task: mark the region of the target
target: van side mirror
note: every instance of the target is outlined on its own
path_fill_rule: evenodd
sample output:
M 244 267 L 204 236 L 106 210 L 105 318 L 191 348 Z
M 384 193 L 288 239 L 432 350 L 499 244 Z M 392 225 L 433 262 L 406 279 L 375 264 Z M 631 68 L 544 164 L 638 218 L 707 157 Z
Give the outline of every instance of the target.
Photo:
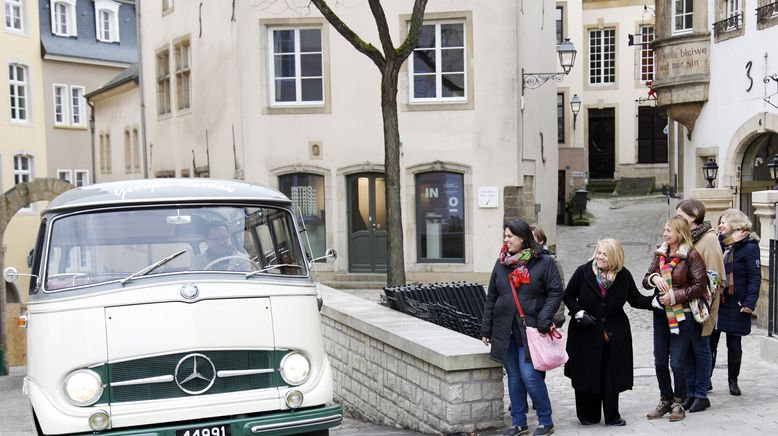
M 3 270 L 3 277 L 6 282 L 13 283 L 17 280 L 19 276 L 27 276 L 35 278 L 37 283 L 38 276 L 33 274 L 19 273 L 15 267 L 11 266 Z
M 327 263 L 333 263 L 337 258 L 337 254 L 336 250 L 332 248 L 327 248 L 324 255 L 310 260 L 309 263 L 309 269 L 316 262 L 320 260 L 326 260 Z

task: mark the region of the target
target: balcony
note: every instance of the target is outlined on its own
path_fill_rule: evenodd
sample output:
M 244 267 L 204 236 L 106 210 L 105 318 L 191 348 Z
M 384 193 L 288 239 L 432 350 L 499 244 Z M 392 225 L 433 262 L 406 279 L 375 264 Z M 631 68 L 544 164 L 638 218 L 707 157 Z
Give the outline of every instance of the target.
M 773 25 L 778 24 L 778 1 L 774 1 L 771 3 L 769 3 L 755 9 L 756 14 L 757 18 L 757 29 L 763 29 L 769 27 Z
M 714 23 L 713 26 L 714 36 L 718 36 L 722 34 L 740 29 L 743 25 L 743 13 L 739 12 L 730 16 L 727 18 L 720 21 Z

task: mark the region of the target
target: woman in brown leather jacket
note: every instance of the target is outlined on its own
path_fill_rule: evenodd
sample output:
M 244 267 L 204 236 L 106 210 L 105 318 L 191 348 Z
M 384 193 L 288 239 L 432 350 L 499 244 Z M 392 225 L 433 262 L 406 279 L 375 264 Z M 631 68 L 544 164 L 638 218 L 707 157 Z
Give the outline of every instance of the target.
M 663 233 L 663 243 L 657 251 L 643 281 L 643 286 L 647 289 L 654 289 L 656 297 L 654 301 L 654 364 L 660 392 L 660 403 L 646 416 L 650 419 L 659 418 L 670 412 L 670 421 L 684 420 L 685 412 L 682 404 L 687 396 L 684 363 L 691 341 L 693 319 L 689 307 L 689 300 L 702 296 L 706 291 L 707 269 L 699 253 L 692 248 L 693 244 L 688 222 L 680 217 L 674 217 L 667 220 Z M 671 384 L 670 372 L 667 367 L 669 359 L 675 384 Z

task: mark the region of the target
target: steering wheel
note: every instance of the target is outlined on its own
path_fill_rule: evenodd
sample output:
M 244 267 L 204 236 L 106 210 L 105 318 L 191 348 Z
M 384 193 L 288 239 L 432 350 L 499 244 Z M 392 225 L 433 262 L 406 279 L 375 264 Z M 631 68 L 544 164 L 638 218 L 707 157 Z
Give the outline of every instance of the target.
M 207 264 L 204 268 L 206 270 L 212 270 L 223 269 L 221 268 L 215 268 L 213 267 L 221 263 L 228 262 L 232 260 L 238 260 L 234 265 L 227 264 L 225 270 L 229 270 L 236 271 L 236 268 L 231 268 L 228 266 L 233 266 L 246 265 L 245 271 L 250 271 L 251 262 L 249 256 L 241 254 L 239 255 L 232 255 L 224 256 L 214 260 Z

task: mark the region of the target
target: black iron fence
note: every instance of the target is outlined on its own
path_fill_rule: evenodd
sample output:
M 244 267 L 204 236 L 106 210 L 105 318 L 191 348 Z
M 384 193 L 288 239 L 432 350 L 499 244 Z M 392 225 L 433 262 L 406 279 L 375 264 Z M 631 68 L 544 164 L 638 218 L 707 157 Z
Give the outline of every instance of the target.
M 480 338 L 480 326 L 485 297 L 485 291 L 482 285 L 474 283 L 456 282 L 449 283 L 415 284 L 396 287 L 388 287 L 384 288 L 385 299 L 384 304 L 394 309 L 475 338 Z
M 778 319 L 778 240 L 774 239 L 771 239 L 769 245 L 769 274 L 768 309 L 768 336 L 778 335 L 778 326 L 776 326 Z

